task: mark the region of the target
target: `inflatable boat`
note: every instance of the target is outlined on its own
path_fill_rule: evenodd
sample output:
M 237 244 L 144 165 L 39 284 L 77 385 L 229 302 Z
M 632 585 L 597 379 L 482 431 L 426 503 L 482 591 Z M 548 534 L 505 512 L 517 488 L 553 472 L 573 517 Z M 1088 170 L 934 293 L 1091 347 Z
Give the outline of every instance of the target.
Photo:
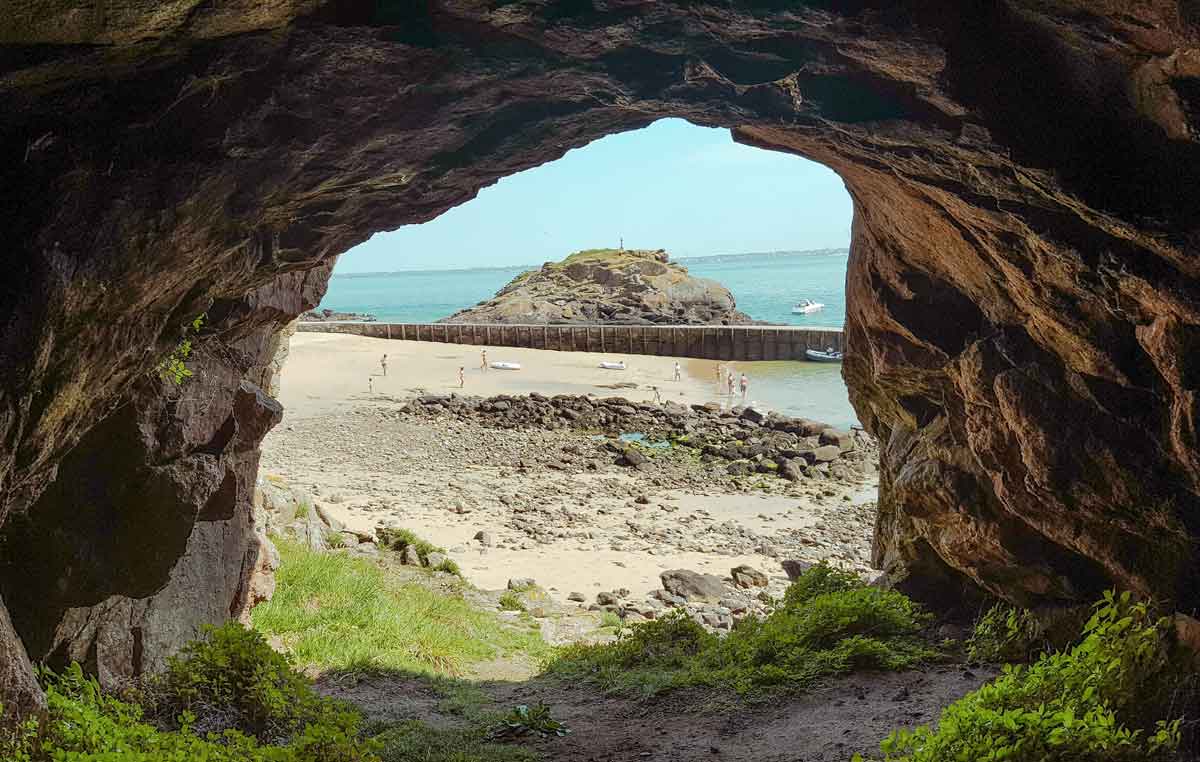
M 503 370 L 521 370 L 521 365 L 516 362 L 496 361 L 498 362 L 491 362 L 490 367 L 494 369 Z

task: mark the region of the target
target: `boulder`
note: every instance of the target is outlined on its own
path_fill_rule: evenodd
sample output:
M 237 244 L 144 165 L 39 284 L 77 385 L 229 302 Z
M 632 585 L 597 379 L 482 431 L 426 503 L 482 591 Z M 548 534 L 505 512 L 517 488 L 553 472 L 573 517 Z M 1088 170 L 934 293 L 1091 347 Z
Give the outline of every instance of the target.
M 761 571 L 749 565 L 740 565 L 731 569 L 731 576 L 736 586 L 741 588 L 762 587 L 767 587 L 769 582 L 767 575 Z
M 426 565 L 431 568 L 436 569 L 449 560 L 448 556 L 446 554 L 435 551 L 427 554 L 426 561 Z
M 673 595 L 690 601 L 713 602 L 718 601 L 728 593 L 727 587 L 721 578 L 714 575 L 695 572 L 688 570 L 670 570 L 660 573 L 660 579 L 664 589 Z
M 814 563 L 793 559 L 786 559 L 780 562 L 783 569 L 787 575 L 789 580 L 794 580 L 798 578 L 806 571 L 814 566 Z
M 840 458 L 842 451 L 837 445 L 824 445 L 813 450 L 813 457 L 815 462 L 820 463 L 830 462 Z
M 826 428 L 819 433 L 819 441 L 821 445 L 830 445 L 838 447 L 841 452 L 846 452 L 854 449 L 855 445 L 854 438 L 850 431 L 845 431 L 832 428 Z

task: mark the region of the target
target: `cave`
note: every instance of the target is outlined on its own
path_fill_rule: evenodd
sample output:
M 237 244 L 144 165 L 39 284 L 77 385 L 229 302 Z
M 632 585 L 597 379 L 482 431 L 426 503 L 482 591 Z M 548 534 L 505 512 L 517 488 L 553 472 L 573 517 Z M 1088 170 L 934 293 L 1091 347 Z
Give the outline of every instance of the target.
M 881 441 L 881 496 L 874 555 L 885 581 L 941 604 L 986 592 L 1026 606 L 1085 602 L 1110 585 L 1152 596 L 1183 612 L 1196 609 L 1200 459 L 1196 439 L 1200 319 L 1197 202 L 1200 197 L 1200 15 L 1189 1 L 989 0 L 970 4 L 945 0 L 661 0 L 295 0 L 220 5 L 190 1 L 119 6 L 29 2 L 0 24 L 0 202 L 8 244 L 0 255 L 0 553 L 0 701 L 24 709 L 41 701 L 29 664 L 59 655 L 115 678 L 153 668 L 203 622 L 234 616 L 252 600 L 244 579 L 258 561 L 250 504 L 259 441 L 281 413 L 269 394 L 277 330 L 318 302 L 335 257 L 377 232 L 431 219 L 504 176 L 550 161 L 594 139 L 670 117 L 730 130 L 739 143 L 799 154 L 839 173 L 854 201 L 844 375 L 861 422 Z M 198 353 L 185 393 L 154 371 L 187 338 Z

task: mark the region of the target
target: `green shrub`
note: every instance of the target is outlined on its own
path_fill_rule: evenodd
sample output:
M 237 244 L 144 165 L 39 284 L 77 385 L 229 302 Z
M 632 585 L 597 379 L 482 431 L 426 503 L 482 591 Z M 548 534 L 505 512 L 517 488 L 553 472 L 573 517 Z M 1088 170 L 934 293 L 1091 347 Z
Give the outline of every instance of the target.
M 602 627 L 610 627 L 618 630 L 622 628 L 624 624 L 620 617 L 615 613 L 611 611 L 605 611 L 601 614 L 600 625 Z
M 506 590 L 499 598 L 499 607 L 501 610 L 518 611 L 525 611 L 526 607 L 524 603 L 516 593 L 510 590 Z
M 371 743 L 358 738 L 357 716 L 326 702 L 328 710 L 286 739 L 259 739 L 233 728 L 203 733 L 195 727 L 196 716 L 185 710 L 172 730 L 157 727 L 146 719 L 140 706 L 104 693 L 93 678 L 85 676 L 78 664 L 72 664 L 61 676 L 42 671 L 49 710 L 43 722 L 25 725 L 15 745 L 0 746 L 5 762 L 376 762 Z
M 547 669 L 568 678 L 591 680 L 611 690 L 635 690 L 645 694 L 691 685 L 729 686 L 744 694 L 773 688 L 804 689 L 819 677 L 862 669 L 907 669 L 938 655 L 921 636 L 929 618 L 918 606 L 900 593 L 867 587 L 857 576 L 820 564 L 801 575 L 787 591 L 783 604 L 763 620 L 748 616 L 721 640 L 682 612 L 674 612 L 658 620 L 636 625 L 610 644 L 576 645 L 560 650 Z
M 208 715 L 219 717 L 223 726 L 262 738 L 287 738 L 299 732 L 307 725 L 320 720 L 351 732 L 358 722 L 356 713 L 319 697 L 312 689 L 307 679 L 294 670 L 286 657 L 271 648 L 260 633 L 232 622 L 222 626 L 206 628 L 204 637 L 185 646 L 178 655 L 169 659 L 165 673 L 149 683 L 147 694 L 153 710 L 169 724 L 187 713 L 208 723 Z
M 966 642 L 966 651 L 968 658 L 974 661 L 993 662 L 1028 662 L 1046 648 L 1045 638 L 1041 625 L 1030 611 L 1017 608 L 1005 603 L 996 603 L 976 622 L 971 636 Z
M 788 606 L 798 606 L 821 594 L 839 592 L 862 588 L 865 586 L 862 580 L 853 572 L 837 569 L 822 561 L 807 570 L 791 583 L 785 593 L 784 604 Z
M 1085 626 L 1083 641 L 1069 650 L 1045 654 L 1029 667 L 1007 665 L 1000 677 L 945 709 L 935 730 L 925 727 L 894 732 L 881 746 L 886 762 L 942 762 L 950 760 L 1005 760 L 1009 762 L 1149 762 L 1169 759 L 1180 742 L 1180 720 L 1163 719 L 1179 674 L 1170 662 L 1166 619 L 1155 619 L 1146 603 L 1133 602 L 1127 592 L 1118 597 L 1108 591 Z

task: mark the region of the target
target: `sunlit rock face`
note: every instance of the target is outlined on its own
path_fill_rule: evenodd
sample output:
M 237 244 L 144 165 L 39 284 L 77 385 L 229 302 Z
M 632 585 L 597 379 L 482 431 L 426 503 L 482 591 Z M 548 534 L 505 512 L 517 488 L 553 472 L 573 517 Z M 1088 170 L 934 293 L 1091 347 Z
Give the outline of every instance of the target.
M 861 419 L 884 443 L 877 555 L 889 578 L 939 601 L 982 588 L 1025 603 L 1075 601 L 1115 583 L 1194 607 L 1200 455 L 1197 451 L 1197 201 L 1200 197 L 1200 17 L 1184 2 L 951 1 L 706 2 L 615 0 L 389 2 L 296 0 L 269 3 L 133 2 L 114 8 L 48 1 L 27 4 L 0 23 L 0 199 L 6 239 L 0 258 L 0 517 L 6 537 L 58 538 L 60 553 L 38 559 L 39 587 L 54 591 L 53 610 L 33 613 L 16 575 L 35 568 L 29 558 L 5 550 L 3 590 L 15 630 L 0 616 L 0 645 L 21 641 L 35 657 L 76 654 L 87 637 L 145 669 L 145 632 L 190 604 L 174 590 L 199 553 L 227 571 L 191 586 L 204 619 L 227 615 L 215 601 L 235 596 L 251 536 L 244 482 L 259 438 L 273 420 L 267 399 L 239 409 L 244 382 L 266 388 L 270 333 L 318 299 L 332 258 L 377 231 L 431 219 L 501 177 L 555 159 L 574 146 L 669 115 L 733 129 L 738 140 L 812 157 L 840 173 L 855 200 L 845 375 Z M 220 404 L 197 419 L 147 376 L 193 316 L 209 314 L 196 344 L 198 373 L 180 393 L 210 393 Z M 37 701 L 21 648 L 0 649 L 0 693 L 27 706 Z M 138 478 L 169 468 L 192 471 L 147 499 L 112 500 Z M 108 523 L 169 527 L 162 543 L 116 543 Z M 124 599 L 155 613 L 134 627 L 101 626 Z M 98 474 L 103 431 L 139 444 Z M 231 419 L 237 432 L 214 453 L 203 436 Z M 201 542 L 214 521 L 242 527 L 228 539 Z M 55 482 L 69 473 L 87 477 L 90 495 Z M 89 522 L 68 527 L 73 504 Z

